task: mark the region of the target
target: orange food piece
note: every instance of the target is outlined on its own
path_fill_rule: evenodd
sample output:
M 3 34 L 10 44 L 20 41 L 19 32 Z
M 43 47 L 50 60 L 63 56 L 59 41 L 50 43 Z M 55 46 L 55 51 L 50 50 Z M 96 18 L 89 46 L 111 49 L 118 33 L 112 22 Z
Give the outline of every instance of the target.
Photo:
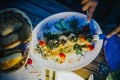
M 88 50 L 91 51 L 95 48 L 94 47 L 93 45 L 87 45 Z
M 59 62 L 61 65 L 64 61 L 65 60 L 60 60 Z
M 39 43 L 40 46 L 45 46 L 46 45 L 45 41 L 40 40 Z
M 66 59 L 66 55 L 64 53 L 60 53 L 59 55 L 61 59 Z
M 84 36 L 80 36 L 80 41 L 83 42 L 86 40 Z

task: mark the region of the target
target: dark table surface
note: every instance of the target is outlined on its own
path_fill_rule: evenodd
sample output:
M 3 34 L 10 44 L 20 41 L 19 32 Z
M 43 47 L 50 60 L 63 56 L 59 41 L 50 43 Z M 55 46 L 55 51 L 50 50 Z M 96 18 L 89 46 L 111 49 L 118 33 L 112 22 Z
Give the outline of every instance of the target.
M 0 9 L 7 8 L 17 8 L 21 10 L 27 14 L 27 15 L 30 19 L 32 23 L 33 27 L 34 27 L 42 20 L 47 17 L 51 15 L 59 12 L 70 11 L 71 9 L 53 0 L 15 0 L 17 1 L 10 2 L 5 4 L 0 7 Z

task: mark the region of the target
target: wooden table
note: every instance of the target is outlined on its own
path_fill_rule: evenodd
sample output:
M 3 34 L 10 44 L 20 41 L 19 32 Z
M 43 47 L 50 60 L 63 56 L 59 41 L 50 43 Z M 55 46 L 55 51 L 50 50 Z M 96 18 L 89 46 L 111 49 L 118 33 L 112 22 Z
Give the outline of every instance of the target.
M 32 22 L 33 27 L 35 27 L 40 21 L 49 16 L 56 13 L 61 12 L 70 11 L 74 11 L 73 9 L 69 8 L 66 6 L 54 0 L 19 0 L 15 1 L 15 0 L 8 3 L 4 3 L 5 1 L 3 0 L 4 5 L 1 6 L 0 9 L 7 8 L 17 8 L 25 12 Z M 104 62 L 105 62 L 104 53 L 103 48 L 100 53 L 95 60 L 86 66 L 78 70 L 72 71 L 75 73 L 81 76 L 87 80 L 90 74 L 94 74 L 96 79 L 99 80 L 105 80 L 105 76 L 99 74 L 98 71 L 98 63 L 99 65 L 101 61 Z M 49 70 L 45 71 L 48 73 L 49 73 Z M 45 79 L 48 80 L 48 78 Z M 2 2 L 1 3 L 2 5 Z

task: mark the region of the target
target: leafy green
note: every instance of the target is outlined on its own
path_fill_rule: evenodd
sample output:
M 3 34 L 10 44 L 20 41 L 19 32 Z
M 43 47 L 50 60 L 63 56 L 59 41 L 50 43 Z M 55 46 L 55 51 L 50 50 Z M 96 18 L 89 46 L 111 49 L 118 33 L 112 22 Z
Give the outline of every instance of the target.
M 71 37 L 70 40 L 71 42 L 75 42 L 79 39 L 76 37 Z
M 48 48 L 49 46 L 49 49 L 53 50 L 53 49 L 58 47 L 59 46 L 59 42 L 56 40 L 50 40 L 47 45 Z
M 106 79 L 107 80 L 120 80 L 120 69 L 110 72 Z
M 73 48 L 75 49 L 73 50 L 77 50 L 76 51 L 77 56 L 79 53 L 82 57 L 83 56 L 82 52 L 82 48 L 79 44 L 75 44 Z
M 60 23 L 62 27 L 62 28 L 66 30 L 66 25 L 64 19 L 60 19 Z
M 77 19 L 74 19 L 70 21 L 70 26 L 73 28 L 77 28 L 77 27 L 79 23 Z

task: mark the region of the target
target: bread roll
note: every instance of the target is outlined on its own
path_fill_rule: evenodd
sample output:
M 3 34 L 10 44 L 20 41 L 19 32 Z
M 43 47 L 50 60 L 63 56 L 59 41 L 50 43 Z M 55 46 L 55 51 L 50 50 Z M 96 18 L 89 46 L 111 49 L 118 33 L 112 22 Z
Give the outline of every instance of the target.
M 18 30 L 18 28 L 19 30 L 22 25 L 22 23 L 21 19 L 18 18 L 15 13 L 11 12 L 5 12 L 7 13 L 0 14 L 0 34 L 1 36 L 5 36 L 13 32 Z
M 26 51 L 28 44 L 26 47 L 26 43 L 30 41 L 31 39 L 32 32 L 31 29 L 31 22 L 27 16 L 21 11 L 17 9 L 13 8 L 8 8 L 10 9 L 7 9 L 0 11 L 0 51 L 1 49 L 0 54 L 0 70 L 6 70 L 10 71 L 8 70 L 13 70 L 18 68 L 23 65 L 22 60 L 24 63 L 24 57 L 25 59 L 24 55 L 29 56 L 25 54 L 25 49 Z
M 15 53 L 13 54 L 12 54 L 8 56 L 1 58 L 0 59 L 0 69 L 2 70 L 6 70 L 11 68 L 21 61 L 22 59 L 22 54 L 20 53 Z
M 7 36 L 3 37 L 0 37 L 0 42 L 1 48 L 6 49 L 10 49 L 14 48 L 20 44 L 21 42 L 17 33 L 14 33 Z
M 8 50 L 3 53 L 3 57 L 5 57 L 12 54 L 16 53 L 20 53 L 21 52 L 22 54 L 22 50 L 18 49 L 14 49 L 12 50 Z
M 31 40 L 32 33 L 31 28 L 29 24 L 25 22 L 19 31 L 19 37 L 22 43 L 25 43 Z

